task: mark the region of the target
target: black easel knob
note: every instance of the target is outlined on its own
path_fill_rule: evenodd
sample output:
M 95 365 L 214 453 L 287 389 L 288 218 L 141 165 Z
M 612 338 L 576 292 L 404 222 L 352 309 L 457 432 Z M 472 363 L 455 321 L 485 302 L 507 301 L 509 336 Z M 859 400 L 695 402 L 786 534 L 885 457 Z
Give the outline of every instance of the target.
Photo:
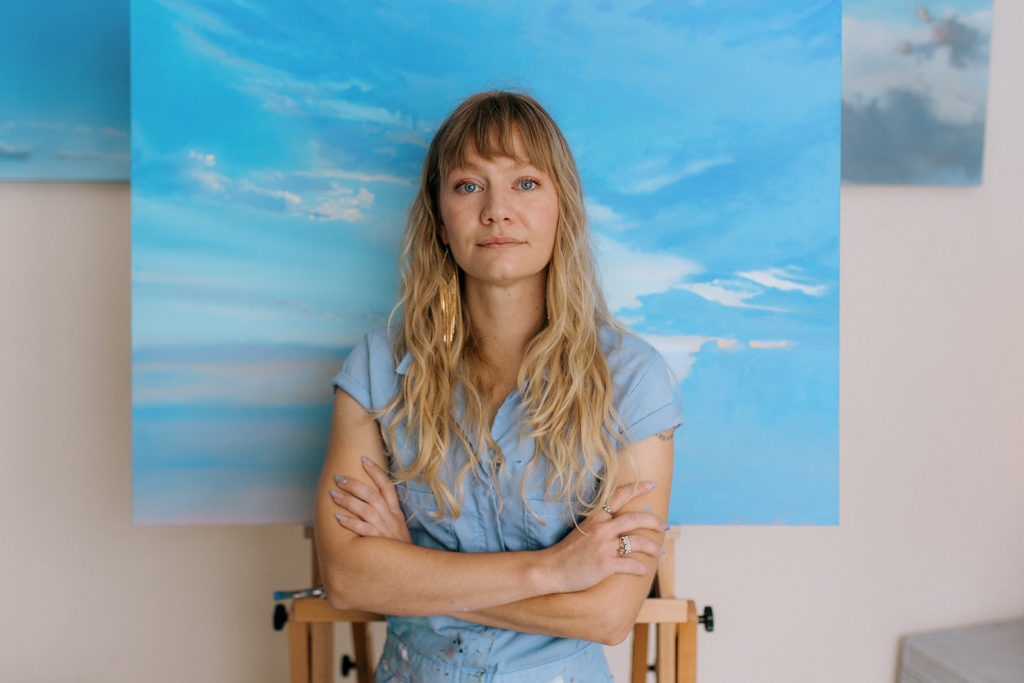
M 275 631 L 281 631 L 288 620 L 288 612 L 284 605 L 280 604 L 275 606 L 273 617 L 273 627 Z
M 347 653 L 341 659 L 341 667 L 340 669 L 342 677 L 347 677 L 351 670 L 357 667 L 356 661 L 351 658 Z
M 698 617 L 699 623 L 703 624 L 707 632 L 713 632 L 714 628 L 714 616 L 712 606 L 704 606 L 703 614 Z

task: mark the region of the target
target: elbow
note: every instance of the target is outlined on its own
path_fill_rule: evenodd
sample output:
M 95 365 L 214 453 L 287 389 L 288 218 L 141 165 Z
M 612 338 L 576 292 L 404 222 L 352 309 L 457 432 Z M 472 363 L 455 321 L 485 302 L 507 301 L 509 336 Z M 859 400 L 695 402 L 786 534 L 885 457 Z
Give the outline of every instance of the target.
M 341 582 L 332 579 L 325 574 L 324 579 L 324 585 L 325 597 L 330 606 L 335 609 L 351 609 L 351 602 L 348 596 L 343 592 Z
M 363 610 L 368 608 L 358 597 L 357 582 L 352 581 L 350 575 L 348 580 L 340 576 L 341 572 L 334 572 L 324 573 L 324 584 L 325 598 L 332 608 L 343 610 Z
M 359 609 L 356 589 L 358 582 L 353 580 L 354 573 L 350 567 L 338 567 L 334 562 L 322 561 L 321 566 L 322 583 L 326 600 L 331 607 L 342 610 Z
M 625 641 L 633 630 L 634 623 L 630 622 L 625 628 L 621 627 L 606 629 L 598 640 L 602 645 L 611 646 L 615 646 L 620 644 Z
M 595 623 L 595 631 L 591 640 L 607 646 L 617 646 L 626 640 L 632 632 L 636 622 L 636 612 L 627 614 L 609 614 L 607 618 Z
M 326 597 L 327 601 L 332 608 L 339 610 L 353 609 L 349 600 L 338 592 L 332 589 L 328 588 L 326 590 Z
M 378 607 L 367 603 L 365 594 L 360 595 L 351 582 L 337 582 L 325 581 L 325 597 L 329 605 L 335 609 L 342 610 L 377 611 Z

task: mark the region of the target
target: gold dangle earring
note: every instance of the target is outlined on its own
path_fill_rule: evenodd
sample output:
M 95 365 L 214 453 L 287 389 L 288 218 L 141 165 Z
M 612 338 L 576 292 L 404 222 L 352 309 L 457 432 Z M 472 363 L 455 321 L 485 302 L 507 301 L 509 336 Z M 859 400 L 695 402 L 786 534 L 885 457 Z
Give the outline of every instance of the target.
M 452 271 L 450 277 L 446 277 L 443 281 L 440 288 L 440 309 L 445 332 L 443 340 L 450 347 L 454 340 L 456 323 L 460 315 L 460 298 L 458 276 L 458 269 L 450 255 L 450 249 L 445 252 L 444 266 L 451 264 Z

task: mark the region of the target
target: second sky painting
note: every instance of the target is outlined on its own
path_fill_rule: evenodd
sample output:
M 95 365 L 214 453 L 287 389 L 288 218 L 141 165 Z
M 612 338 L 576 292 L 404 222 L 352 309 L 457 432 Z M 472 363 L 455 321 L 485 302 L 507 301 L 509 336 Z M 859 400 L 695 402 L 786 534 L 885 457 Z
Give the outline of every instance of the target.
M 524 88 L 546 105 L 563 128 L 578 160 L 611 306 L 621 319 L 665 354 L 677 377 L 686 424 L 678 431 L 672 522 L 832 524 L 838 520 L 838 218 L 841 14 L 839 1 L 798 0 L 654 3 L 552 2 L 481 3 L 449 2 L 340 3 L 135 0 L 132 4 L 133 400 L 134 516 L 137 523 L 290 523 L 310 520 L 313 488 L 326 445 L 331 399 L 330 381 L 350 348 L 369 329 L 384 324 L 397 292 L 397 243 L 428 141 L 443 118 L 462 98 L 481 89 Z
M 982 182 L 983 155 L 990 43 L 992 31 L 992 0 L 945 0 L 941 3 L 906 0 L 847 0 L 844 4 L 842 179 L 850 183 L 881 184 L 974 185 Z

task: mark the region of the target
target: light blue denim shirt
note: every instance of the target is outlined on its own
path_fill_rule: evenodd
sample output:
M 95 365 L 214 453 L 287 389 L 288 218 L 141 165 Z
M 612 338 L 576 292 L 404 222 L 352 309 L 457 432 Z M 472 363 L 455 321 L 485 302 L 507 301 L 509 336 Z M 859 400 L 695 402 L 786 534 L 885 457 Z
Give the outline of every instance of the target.
M 437 516 L 438 505 L 426 484 L 409 480 L 396 486 L 414 544 L 454 552 L 493 552 L 534 550 L 552 546 L 568 534 L 573 522 L 564 503 L 545 499 L 546 462 L 527 469 L 535 451 L 533 438 L 519 438 L 523 415 L 519 390 L 511 392 L 496 413 L 490 434 L 504 453 L 504 464 L 492 473 L 493 460 L 482 463 L 479 477 L 464 477 L 464 499 L 460 517 Z M 497 683 L 563 681 L 612 681 L 601 645 L 587 641 L 524 633 L 479 625 L 446 616 L 410 618 L 389 616 L 387 639 L 374 681 L 493 681 Z M 631 443 L 682 424 L 682 416 L 673 399 L 673 388 L 667 365 L 655 349 L 634 336 L 606 328 L 600 334 L 614 383 L 613 402 Z M 412 360 L 408 355 L 396 367 L 386 329 L 370 332 L 353 350 L 332 385 L 347 392 L 367 410 L 380 410 L 394 397 L 400 380 Z M 391 467 L 410 465 L 417 452 L 399 425 Z M 449 472 L 456 472 L 466 456 L 456 444 L 449 453 Z M 461 400 L 457 397 L 456 416 L 462 412 Z M 520 488 L 525 478 L 525 505 Z M 381 419 L 385 427 L 390 415 Z

